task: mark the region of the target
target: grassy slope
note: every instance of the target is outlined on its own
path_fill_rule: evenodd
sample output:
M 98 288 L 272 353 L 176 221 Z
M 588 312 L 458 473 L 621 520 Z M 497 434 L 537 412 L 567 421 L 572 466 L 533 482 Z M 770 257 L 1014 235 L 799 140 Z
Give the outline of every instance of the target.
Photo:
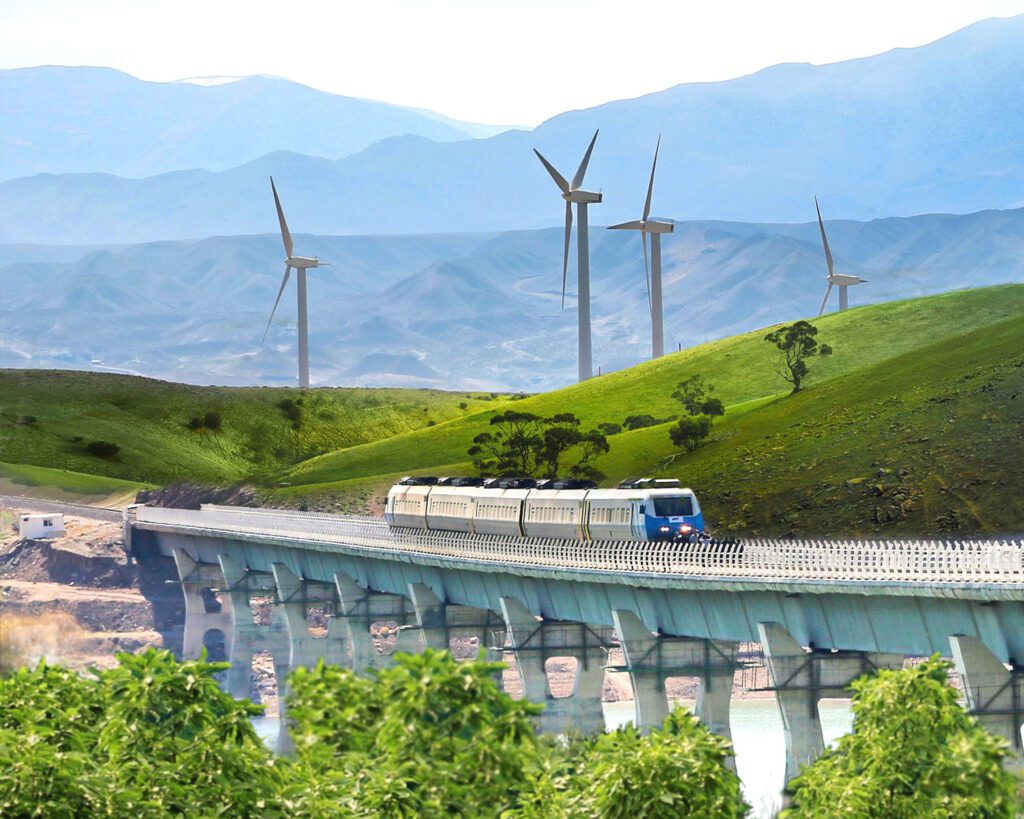
M 227 483 L 258 475 L 271 476 L 309 455 L 364 443 L 426 427 L 430 421 L 443 422 L 492 404 L 463 394 L 403 389 L 319 389 L 303 393 L 289 389 L 196 387 L 126 376 L 62 371 L 0 370 L 0 462 L 26 464 L 158 484 L 181 480 Z M 277 403 L 284 398 L 304 398 L 301 432 L 294 434 Z M 196 432 L 186 428 L 189 418 L 217 410 L 224 420 L 220 432 Z M 93 457 L 84 448 L 92 439 L 117 443 L 122 451 L 110 461 Z M 37 418 L 33 424 L 18 423 L 25 415 Z
M 820 319 L 821 338 L 837 349 L 831 360 L 815 361 L 809 389 L 791 398 L 772 371 L 763 331 L 712 343 L 579 385 L 517 402 L 517 408 L 544 414 L 572 409 L 588 424 L 620 420 L 628 414 L 645 411 L 663 418 L 679 411 L 670 396 L 677 381 L 698 372 L 713 382 L 729 409 L 706 446 L 691 455 L 676 455 L 664 426 L 613 436 L 611 453 L 597 465 L 612 478 L 649 471 L 680 475 L 704 496 L 710 517 L 719 527 L 751 532 L 821 531 L 824 523 L 846 532 L 934 531 L 955 528 L 994 531 L 1020 526 L 1024 514 L 1015 481 L 1023 454 L 1020 413 L 1024 410 L 1024 371 L 1017 363 L 1024 355 L 1024 286 L 1007 286 L 858 309 Z M 486 425 L 491 412 L 483 412 L 434 427 L 315 458 L 296 466 L 287 477 L 295 485 L 281 494 L 298 498 L 340 491 L 373 494 L 404 470 L 465 471 L 465 451 L 474 435 Z
M 101 476 L 20 464 L 0 463 L 0 495 L 11 495 L 99 505 L 113 504 L 130 501 L 146 484 Z

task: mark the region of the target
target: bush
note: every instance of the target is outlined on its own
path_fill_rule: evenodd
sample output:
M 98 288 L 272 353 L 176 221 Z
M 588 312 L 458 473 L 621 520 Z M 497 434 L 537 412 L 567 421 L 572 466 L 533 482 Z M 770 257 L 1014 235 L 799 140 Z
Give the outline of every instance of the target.
M 685 448 L 689 451 L 695 450 L 699 445 L 710 433 L 712 425 L 712 420 L 710 416 L 704 415 L 691 416 L 686 414 L 669 431 L 670 438 L 675 446 Z
M 20 426 L 31 426 L 36 424 L 37 420 L 36 416 L 28 415 L 22 415 L 17 418 L 16 424 Z
M 918 666 L 896 671 L 885 670 L 853 682 L 854 731 L 840 739 L 836 747 L 808 766 L 790 783 L 793 807 L 782 814 L 788 818 L 849 816 L 906 819 L 924 816 L 961 817 L 1013 817 L 1017 804 L 1017 778 L 1002 766 L 1010 753 L 1006 741 L 990 734 L 958 704 L 956 691 L 948 684 L 949 664 L 935 656 Z
M 222 417 L 220 413 L 215 411 L 209 411 L 204 415 L 203 424 L 207 429 L 214 431 L 220 430 L 222 425 Z
M 468 403 L 464 401 L 461 401 L 458 406 L 462 410 L 466 410 L 468 407 Z
M 609 437 L 621 433 L 622 429 L 622 425 L 615 423 L 604 422 L 606 423 L 599 423 L 597 429 L 607 437 Z
M 187 422 L 187 427 L 192 430 L 195 431 L 201 430 L 203 427 L 203 420 L 198 417 L 193 417 Z
M 396 655 L 396 665 L 380 672 L 376 682 L 362 679 L 348 670 L 319 665 L 311 670 L 298 669 L 292 676 L 288 708 L 295 725 L 293 735 L 300 760 L 321 777 L 336 769 L 340 753 L 351 780 L 340 789 L 357 802 L 360 815 L 443 816 L 447 815 L 494 816 L 516 805 L 529 782 L 529 772 L 540 762 L 540 746 L 530 719 L 541 707 L 526 701 L 515 701 L 499 690 L 494 677 L 504 664 L 483 662 L 459 663 L 448 653 L 429 650 L 417 655 Z
M 632 430 L 644 428 L 658 425 L 664 421 L 654 418 L 652 415 L 646 414 L 640 415 L 632 415 L 627 417 L 623 422 L 623 426 L 627 429 Z
M 93 456 L 107 459 L 111 458 L 121 450 L 118 444 L 99 440 L 90 442 L 86 447 L 86 451 Z
M 569 799 L 570 815 L 600 817 L 644 817 L 648 819 L 683 817 L 743 817 L 749 808 L 742 799 L 739 779 L 736 773 L 727 769 L 724 764 L 733 753 L 727 740 L 713 734 L 693 716 L 678 707 L 670 713 L 661 728 L 644 737 L 631 725 L 596 738 L 584 758 L 579 775 L 572 782 L 573 796 Z

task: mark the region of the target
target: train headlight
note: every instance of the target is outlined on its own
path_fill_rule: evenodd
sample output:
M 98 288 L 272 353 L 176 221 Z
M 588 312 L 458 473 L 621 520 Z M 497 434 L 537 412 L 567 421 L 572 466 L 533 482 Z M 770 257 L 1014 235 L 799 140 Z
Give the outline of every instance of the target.
M 683 534 L 687 534 L 693 531 L 693 527 L 688 524 L 682 524 L 679 528 L 679 532 Z
M 665 534 L 671 532 L 671 527 L 667 526 L 660 526 L 659 529 L 659 533 L 661 533 Z

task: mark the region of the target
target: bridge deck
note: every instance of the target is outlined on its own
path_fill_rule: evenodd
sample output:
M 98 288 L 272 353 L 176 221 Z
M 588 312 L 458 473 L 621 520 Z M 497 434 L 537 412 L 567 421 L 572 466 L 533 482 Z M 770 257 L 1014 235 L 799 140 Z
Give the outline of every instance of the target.
M 382 519 L 206 505 L 201 511 L 138 507 L 135 524 L 139 528 L 279 544 L 293 544 L 299 548 L 477 571 L 512 571 L 521 576 L 613 583 L 654 588 L 743 590 L 939 597 L 994 600 L 1024 600 L 1024 543 L 1012 540 L 927 541 L 785 540 L 751 539 L 730 543 L 694 544 L 544 539 L 390 528 Z

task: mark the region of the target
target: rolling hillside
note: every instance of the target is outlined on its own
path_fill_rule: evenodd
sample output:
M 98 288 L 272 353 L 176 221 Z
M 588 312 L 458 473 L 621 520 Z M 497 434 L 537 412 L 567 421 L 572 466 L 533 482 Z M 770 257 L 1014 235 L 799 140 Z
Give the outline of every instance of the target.
M 610 453 L 595 464 L 614 479 L 637 473 L 676 475 L 704 496 L 709 520 L 721 531 L 776 533 L 880 533 L 962 531 L 1002 532 L 1023 525 L 1024 509 L 1019 477 L 1024 442 L 1024 286 L 1010 286 L 962 292 L 853 310 L 819 319 L 820 338 L 835 347 L 834 357 L 812 363 L 812 378 L 806 391 L 791 397 L 771 368 L 771 353 L 761 331 L 708 344 L 570 388 L 524 399 L 516 408 L 543 415 L 573 410 L 588 426 L 642 412 L 665 418 L 680 411 L 670 396 L 677 381 L 700 373 L 715 385 L 728 410 L 705 445 L 689 456 L 677 453 L 668 438 L 668 424 L 612 436 Z M 422 430 L 314 458 L 293 468 L 286 478 L 294 486 L 279 491 L 282 498 L 315 502 L 334 492 L 378 493 L 401 472 L 444 473 L 469 471 L 465 453 L 474 434 L 487 427 L 490 410 Z
M 340 389 L 305 392 L 282 389 L 194 387 L 127 376 L 38 370 L 0 370 L 0 464 L 19 464 L 153 484 L 185 480 L 217 484 L 232 483 L 248 479 L 269 480 L 286 467 L 317 453 L 361 444 L 407 432 L 476 411 L 491 403 L 463 394 L 421 390 Z M 108 459 L 88 453 L 88 445 L 96 440 L 116 444 L 121 450 Z M 20 476 L 38 485 L 50 482 L 43 472 Z M 200 422 L 197 429 L 189 428 L 193 417 Z M 205 418 L 212 412 L 220 418 Z

